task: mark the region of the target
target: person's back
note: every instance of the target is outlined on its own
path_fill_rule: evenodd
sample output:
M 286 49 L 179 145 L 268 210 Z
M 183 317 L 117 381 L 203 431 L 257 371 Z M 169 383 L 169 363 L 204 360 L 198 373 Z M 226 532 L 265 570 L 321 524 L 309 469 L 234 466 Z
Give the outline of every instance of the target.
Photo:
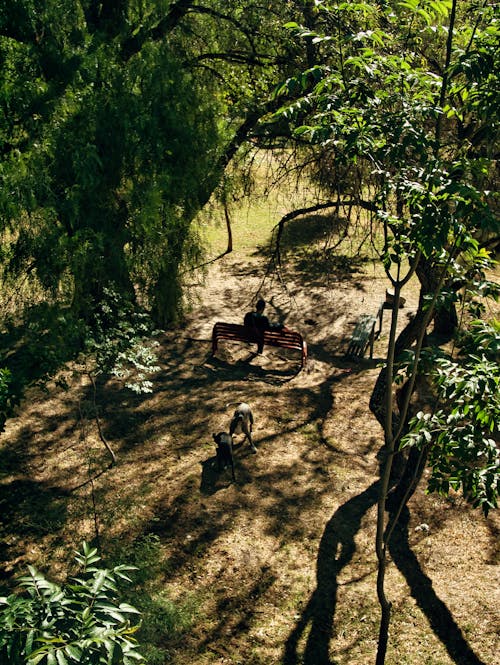
M 264 343 L 263 334 L 266 330 L 270 330 L 271 326 L 267 317 L 263 313 L 265 306 L 265 300 L 259 299 L 256 304 L 255 310 L 247 313 L 244 318 L 244 326 L 253 332 L 257 338 L 258 344 L 258 353 L 262 353 Z
M 261 331 L 269 330 L 271 326 L 267 317 L 257 311 L 253 311 L 247 313 L 244 318 L 244 326 Z
M 244 316 L 244 325 L 260 331 L 273 330 L 282 330 L 285 326 L 280 323 L 270 323 L 268 317 L 263 313 L 266 305 L 265 301 L 263 299 L 259 299 L 256 304 L 255 311 L 249 312 Z

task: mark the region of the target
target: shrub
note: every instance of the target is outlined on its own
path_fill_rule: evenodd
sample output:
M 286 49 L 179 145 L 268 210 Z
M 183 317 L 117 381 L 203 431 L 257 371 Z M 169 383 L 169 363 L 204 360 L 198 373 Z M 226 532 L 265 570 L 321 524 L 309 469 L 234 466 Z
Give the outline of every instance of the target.
M 144 661 L 133 635 L 139 627 L 137 619 L 140 611 L 130 605 L 119 602 L 117 583 L 118 579 L 130 581 L 126 573 L 133 567 L 123 565 L 117 566 L 110 570 L 94 566 L 100 559 L 96 550 L 83 543 L 81 552 L 77 552 L 75 558 L 81 569 L 81 574 L 62 586 L 51 582 L 32 567 L 28 567 L 29 575 L 19 578 L 19 592 L 0 599 L 0 662 L 12 665 L 69 665 L 74 662 L 83 665 L 128 665 Z

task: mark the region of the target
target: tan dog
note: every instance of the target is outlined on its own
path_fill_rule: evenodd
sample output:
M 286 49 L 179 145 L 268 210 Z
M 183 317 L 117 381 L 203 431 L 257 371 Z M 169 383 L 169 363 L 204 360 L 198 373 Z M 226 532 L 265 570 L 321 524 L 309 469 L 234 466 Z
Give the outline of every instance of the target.
M 231 437 L 235 434 L 244 433 L 245 435 L 245 440 L 248 439 L 252 450 L 255 454 L 257 451 L 252 438 L 252 431 L 254 419 L 250 406 L 245 403 L 240 403 L 234 413 L 230 425 L 229 430 Z

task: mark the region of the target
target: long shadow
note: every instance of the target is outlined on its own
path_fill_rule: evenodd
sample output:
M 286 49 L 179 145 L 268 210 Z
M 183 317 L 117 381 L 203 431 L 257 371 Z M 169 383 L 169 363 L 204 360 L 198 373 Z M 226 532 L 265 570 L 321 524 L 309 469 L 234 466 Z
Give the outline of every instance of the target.
M 26 479 L 16 479 L 7 484 L 0 485 L 0 564 L 16 556 L 21 556 L 23 552 L 23 538 L 29 538 L 36 539 L 44 535 L 57 533 L 64 525 L 67 518 L 66 507 L 67 491 L 62 488 L 49 486 L 45 484 Z M 0 568 L 0 591 L 3 581 L 10 578 L 14 571 Z M 4 536 L 10 533 L 16 533 L 16 539 L 7 541 Z
M 407 581 L 411 591 L 411 595 L 427 618 L 433 631 L 446 648 L 451 659 L 458 665 L 487 665 L 474 652 L 464 637 L 462 632 L 445 604 L 437 595 L 433 588 L 432 581 L 422 570 L 418 560 L 409 544 L 408 529 L 410 514 L 406 506 L 398 521 L 398 525 L 394 531 L 389 544 L 389 550 L 394 562 Z
M 338 509 L 326 526 L 319 547 L 317 562 L 317 586 L 295 627 L 286 642 L 283 665 L 295 665 L 299 663 L 306 665 L 332 665 L 329 655 L 329 646 L 332 635 L 337 599 L 338 577 L 343 568 L 351 561 L 356 549 L 355 536 L 359 529 L 363 516 L 377 502 L 379 481 L 376 481 L 363 492 L 349 500 Z M 298 652 L 298 644 L 310 624 L 310 630 L 302 657 Z
M 250 351 L 247 357 L 233 362 L 229 362 L 208 354 L 202 364 L 206 370 L 217 373 L 217 377 L 212 376 L 212 380 L 234 382 L 235 380 L 260 381 L 274 385 L 280 385 L 289 381 L 296 377 L 302 369 L 299 363 L 292 359 L 287 367 L 282 369 L 276 368 L 265 368 L 258 365 L 252 365 L 251 362 L 257 355 L 254 351 Z
M 27 387 L 39 381 L 44 381 L 66 362 L 73 359 L 82 348 L 83 340 L 81 325 L 59 304 L 40 303 L 31 307 L 24 312 L 21 325 L 4 321 L 0 335 L 0 365 L 11 371 L 11 378 L 9 389 L 14 404 L 18 405 L 25 393 Z

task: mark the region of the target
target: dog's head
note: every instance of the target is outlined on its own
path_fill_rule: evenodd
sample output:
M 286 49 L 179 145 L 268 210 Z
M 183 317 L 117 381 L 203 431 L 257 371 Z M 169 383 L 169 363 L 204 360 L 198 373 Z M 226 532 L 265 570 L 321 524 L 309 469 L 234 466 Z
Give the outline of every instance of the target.
M 221 432 L 217 433 L 213 433 L 213 438 L 217 446 L 218 447 L 227 448 L 231 446 L 232 440 L 231 435 L 225 432 Z

